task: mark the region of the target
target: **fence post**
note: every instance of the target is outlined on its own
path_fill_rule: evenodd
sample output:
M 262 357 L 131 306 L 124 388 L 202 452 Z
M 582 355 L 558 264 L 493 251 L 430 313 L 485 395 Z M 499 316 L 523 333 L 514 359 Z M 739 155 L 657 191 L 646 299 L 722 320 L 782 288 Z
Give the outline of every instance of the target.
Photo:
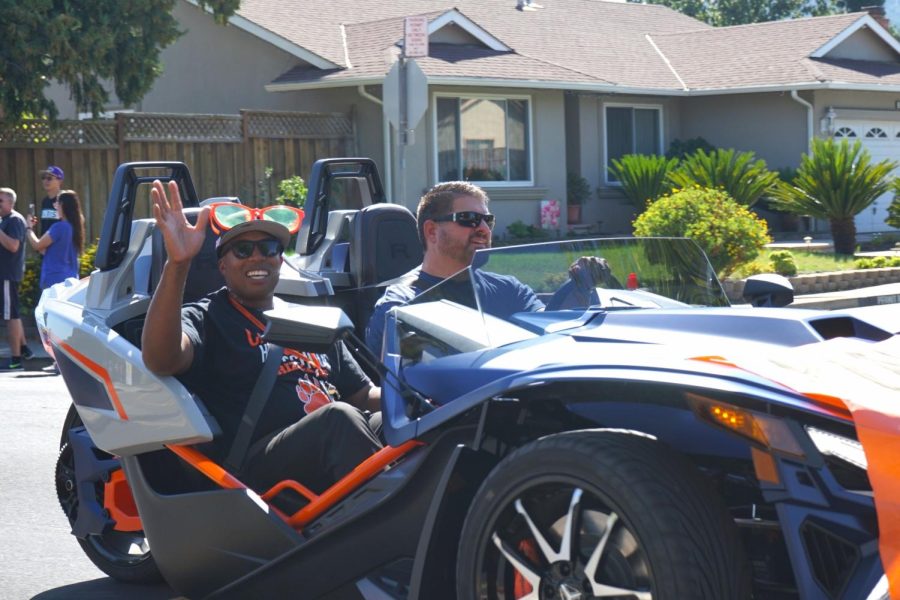
M 126 158 L 125 147 L 125 117 L 124 113 L 117 112 L 115 113 L 116 125 L 116 134 L 118 150 L 118 163 L 120 164 L 124 163 Z

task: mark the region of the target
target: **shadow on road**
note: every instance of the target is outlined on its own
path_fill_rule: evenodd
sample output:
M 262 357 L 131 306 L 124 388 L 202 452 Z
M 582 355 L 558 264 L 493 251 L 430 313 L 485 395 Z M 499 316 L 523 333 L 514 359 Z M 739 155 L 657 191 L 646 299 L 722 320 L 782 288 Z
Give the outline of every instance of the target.
M 121 583 L 109 578 L 101 578 L 77 583 L 42 592 L 34 596 L 31 600 L 118 600 L 125 598 L 132 600 L 167 600 L 180 597 L 165 584 L 147 585 L 137 585 Z

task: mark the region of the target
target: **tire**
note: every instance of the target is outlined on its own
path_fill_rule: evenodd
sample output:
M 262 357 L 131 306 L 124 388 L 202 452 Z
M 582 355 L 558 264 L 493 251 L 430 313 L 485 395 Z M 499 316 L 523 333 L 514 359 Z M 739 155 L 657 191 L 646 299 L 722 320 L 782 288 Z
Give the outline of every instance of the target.
M 151 554 L 146 538 L 142 531 L 132 532 L 118 531 L 111 529 L 99 535 L 89 535 L 85 538 L 76 538 L 87 557 L 102 571 L 109 576 L 121 582 L 140 584 L 149 584 L 164 581 Z M 63 443 L 59 453 L 55 471 L 55 487 L 60 505 L 70 524 L 74 524 L 77 517 L 79 504 L 75 475 L 73 451 L 67 443 Z M 62 438 L 67 439 L 69 428 L 80 426 L 81 422 L 76 413 L 73 419 L 70 412 Z M 94 487 L 101 507 L 103 503 L 104 484 L 99 480 Z
M 739 600 L 749 598 L 749 573 L 733 520 L 697 470 L 687 460 L 650 438 L 624 432 L 580 431 L 553 435 L 537 440 L 513 452 L 492 470 L 475 496 L 462 529 L 457 559 L 457 597 L 463 599 L 613 598 L 643 600 Z M 568 530 L 570 543 L 563 543 Z

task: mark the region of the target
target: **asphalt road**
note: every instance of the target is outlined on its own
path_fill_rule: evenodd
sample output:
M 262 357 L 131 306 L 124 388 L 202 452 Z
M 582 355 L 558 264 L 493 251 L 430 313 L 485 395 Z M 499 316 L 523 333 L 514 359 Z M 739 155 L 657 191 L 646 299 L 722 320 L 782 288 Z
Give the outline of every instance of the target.
M 56 600 L 100 599 L 161 600 L 178 596 L 166 585 L 140 586 L 121 584 L 105 576 L 82 552 L 70 529 L 57 501 L 54 484 L 54 472 L 61 426 L 71 401 L 61 377 L 44 375 L 41 371 L 28 371 L 23 373 L 0 373 L 0 445 L 0 596 L 0 600 L 19 600 L 23 599 Z M 49 363 L 36 360 L 29 363 L 29 368 L 38 368 Z

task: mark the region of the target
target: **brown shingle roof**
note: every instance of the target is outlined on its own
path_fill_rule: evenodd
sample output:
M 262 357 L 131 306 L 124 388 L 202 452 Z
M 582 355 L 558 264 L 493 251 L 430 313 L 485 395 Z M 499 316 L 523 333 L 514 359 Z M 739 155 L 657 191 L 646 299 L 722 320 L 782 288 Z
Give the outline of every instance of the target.
M 796 84 L 821 80 L 820 74 L 810 67 L 808 56 L 857 21 L 862 16 L 858 13 L 816 18 L 810 18 L 704 30 L 687 33 L 653 36 L 653 40 L 689 89 L 702 89 Z
M 301 65 L 283 74 L 273 84 L 380 80 L 391 66 L 388 54 L 403 36 L 403 17 L 425 14 L 432 20 L 454 8 L 513 52 L 492 51 L 481 45 L 458 45 L 432 44 L 431 56 L 417 61 L 429 78 L 463 78 L 555 83 L 562 87 L 617 86 L 641 90 L 697 91 L 835 81 L 868 84 L 897 83 L 895 71 L 856 61 L 811 59 L 809 55 L 862 18 L 864 13 L 850 14 L 722 28 L 712 27 L 662 6 L 594 0 L 540 0 L 546 8 L 528 13 L 515 10 L 515 0 L 366 0 L 361 11 L 359 0 L 300 0 L 288 4 L 280 0 L 242 0 L 239 14 L 267 30 L 340 66 L 326 71 Z

